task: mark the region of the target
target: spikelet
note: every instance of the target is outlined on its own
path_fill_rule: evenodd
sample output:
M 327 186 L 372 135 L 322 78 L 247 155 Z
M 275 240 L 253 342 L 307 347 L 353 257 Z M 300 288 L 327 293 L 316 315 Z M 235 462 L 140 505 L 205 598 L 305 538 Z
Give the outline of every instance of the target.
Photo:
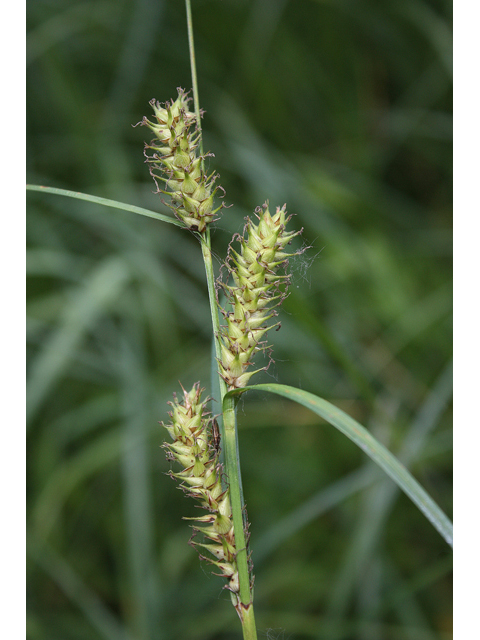
M 256 352 L 265 349 L 267 345 L 263 339 L 267 331 L 278 324 L 267 323 L 278 314 L 275 309 L 285 297 L 290 278 L 289 274 L 279 275 L 278 272 L 281 267 L 287 268 L 289 256 L 300 254 L 302 250 L 290 254 L 284 252 L 285 248 L 301 231 L 286 232 L 286 226 L 291 217 L 286 217 L 286 205 L 277 208 L 273 217 L 269 211 L 267 202 L 262 207 L 258 207 L 255 212 L 258 219 L 257 225 L 248 217 L 242 236 L 236 236 L 240 243 L 240 252 L 234 250 L 230 244 L 226 266 L 228 273 L 233 279 L 233 285 L 219 281 L 231 305 L 232 311 L 221 310 L 227 324 L 222 327 L 220 332 L 221 354 L 219 361 L 219 370 L 229 389 L 240 388 L 246 386 L 251 376 L 267 367 L 251 371 L 247 371 Z
M 171 471 L 170 475 L 181 482 L 180 486 L 186 494 L 196 499 L 208 513 L 194 518 L 184 518 L 197 522 L 192 525 L 194 532 L 190 541 L 200 554 L 200 558 L 206 560 L 221 571 L 216 574 L 226 578 L 228 582 L 225 586 L 231 593 L 234 605 L 238 605 L 239 581 L 236 560 L 236 551 L 229 490 L 222 487 L 223 466 L 219 462 L 220 449 L 218 443 L 218 437 L 213 435 L 214 421 L 209 416 L 205 406 L 209 400 L 201 401 L 202 390 L 197 382 L 189 393 L 183 389 L 184 399 L 180 402 L 174 393 L 174 401 L 169 403 L 172 407 L 170 424 L 161 424 L 167 429 L 174 442 L 164 444 L 168 459 L 179 462 L 183 470 L 176 473 Z M 203 534 L 205 541 L 200 543 L 193 540 L 197 533 Z M 209 557 L 203 556 L 203 549 L 210 553 Z
M 213 173 L 207 177 L 203 169 L 203 159 L 211 154 L 199 155 L 197 149 L 200 136 L 197 127 L 195 114 L 189 111 L 188 104 L 190 100 L 183 89 L 179 88 L 177 100 L 168 102 L 162 105 L 154 100 L 149 101 L 154 111 L 155 123 L 145 118 L 138 124 L 148 126 L 156 136 L 150 143 L 145 145 L 145 153 L 151 174 L 157 186 L 157 192 L 170 196 L 171 204 L 166 203 L 172 210 L 177 218 L 184 222 L 188 228 L 203 233 L 207 225 L 216 219 L 215 214 L 224 206 L 223 202 L 218 208 L 214 209 L 214 195 L 220 187 L 214 185 L 217 175 Z M 159 187 L 158 180 L 165 184 L 163 189 Z

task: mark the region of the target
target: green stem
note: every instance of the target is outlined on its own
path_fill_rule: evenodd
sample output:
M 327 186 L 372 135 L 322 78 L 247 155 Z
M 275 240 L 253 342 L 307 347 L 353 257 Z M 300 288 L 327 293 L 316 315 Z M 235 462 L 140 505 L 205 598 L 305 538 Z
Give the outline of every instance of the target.
M 203 140 L 201 134 L 201 122 L 200 107 L 198 86 L 196 68 L 195 50 L 194 46 L 193 25 L 191 6 L 190 0 L 186 0 L 186 8 L 187 24 L 191 71 L 194 102 L 194 106 L 197 122 L 198 131 L 200 135 L 199 145 L 200 153 L 203 157 Z M 202 169 L 204 168 L 202 159 Z
M 245 523 L 241 493 L 241 477 L 239 461 L 236 416 L 236 400 L 228 397 L 223 403 L 224 439 L 223 444 L 225 452 L 225 466 L 230 489 L 230 497 L 235 538 L 235 545 L 237 553 L 236 560 L 239 574 L 240 592 L 240 600 L 243 606 L 251 605 L 252 598 L 248 565 L 248 558 L 244 525 Z
M 242 624 L 244 640 L 257 640 L 257 635 L 254 614 L 253 603 L 248 606 L 243 608 L 242 619 Z
M 232 397 L 224 399 L 227 389 L 225 381 L 219 376 L 220 396 L 220 404 L 223 409 L 222 445 L 225 458 L 225 470 L 229 485 L 231 506 L 237 553 L 236 560 L 239 574 L 240 594 L 240 607 L 237 609 L 242 623 L 244 640 L 253 640 L 257 639 L 252 600 L 253 596 L 251 589 L 244 523 L 244 509 L 242 493 L 241 473 L 238 452 L 238 438 L 236 420 L 236 398 Z M 208 226 L 201 244 L 205 267 L 214 335 L 216 356 L 220 359 L 220 327 L 215 287 L 211 248 L 210 230 Z
M 240 604 L 237 608 L 242 625 L 244 640 L 257 640 L 249 572 L 244 524 L 241 476 L 238 452 L 238 441 L 235 409 L 237 400 L 233 397 L 225 399 L 225 407 L 223 403 L 227 390 L 226 384 L 219 374 L 220 400 L 220 405 L 223 411 L 222 441 L 225 459 L 225 469 L 230 489 L 230 497 L 237 555 L 236 559 L 239 576 L 240 594 Z M 220 342 L 220 326 L 212 259 L 210 230 L 208 226 L 201 240 L 202 251 L 205 267 L 209 297 L 216 356 L 218 361 L 221 357 Z M 186 0 L 186 8 L 194 106 L 200 138 L 199 143 L 200 153 L 203 157 L 203 144 L 201 132 L 201 123 L 198 86 L 197 80 L 191 6 L 190 0 Z
M 201 236 L 201 244 L 206 274 L 207 283 L 212 321 L 216 356 L 219 360 L 221 356 L 219 337 L 220 331 L 220 326 L 215 287 L 215 281 L 212 258 L 210 229 L 208 225 L 203 236 Z M 223 398 L 227 392 L 226 383 L 220 376 L 219 381 L 221 394 L 220 403 L 220 407 L 222 406 Z

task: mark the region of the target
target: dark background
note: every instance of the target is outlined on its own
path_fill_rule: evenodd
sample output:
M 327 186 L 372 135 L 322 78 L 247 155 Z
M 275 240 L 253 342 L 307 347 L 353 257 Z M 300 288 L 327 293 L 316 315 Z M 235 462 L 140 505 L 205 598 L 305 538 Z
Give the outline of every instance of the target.
M 291 262 L 292 286 L 280 316 L 282 329 L 269 335 L 276 363 L 252 382 L 277 381 L 314 392 L 348 411 L 407 464 L 434 499 L 451 517 L 451 106 L 451 3 L 440 0 L 193 0 L 193 12 L 205 149 L 214 152 L 208 167 L 219 172 L 229 205 L 213 234 L 213 248 L 221 261 L 232 233 L 242 230 L 243 219 L 268 198 L 272 207 L 285 203 L 311 249 Z M 28 388 L 28 639 L 33 640 L 230 640 L 242 634 L 227 592 L 187 544 L 193 505 L 166 475 L 162 427 L 171 393 L 200 380 L 209 391 L 211 326 L 201 255 L 195 238 L 171 225 L 61 196 L 27 193 Z M 427 640 L 451 638 L 451 554 L 448 546 L 425 518 L 351 442 L 308 411 L 274 396 L 249 394 L 239 408 L 241 458 L 256 578 L 255 607 L 260 639 Z M 184 2 L 154 0 L 32 0 L 28 3 L 27 170 L 28 182 L 82 191 L 168 213 L 154 189 L 142 153 L 148 130 L 130 126 L 152 113 L 147 101 L 175 98 L 177 87 L 191 88 Z

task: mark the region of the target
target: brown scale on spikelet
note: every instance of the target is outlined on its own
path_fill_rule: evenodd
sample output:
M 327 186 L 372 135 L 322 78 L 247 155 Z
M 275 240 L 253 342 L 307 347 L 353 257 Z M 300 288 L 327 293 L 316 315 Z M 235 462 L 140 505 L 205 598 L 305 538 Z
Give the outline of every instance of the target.
M 230 389 L 245 387 L 251 376 L 267 367 L 251 371 L 247 371 L 256 352 L 267 348 L 266 342 L 262 340 L 269 329 L 279 324 L 268 325 L 268 321 L 278 315 L 275 309 L 285 297 L 290 279 L 289 274 L 279 275 L 278 271 L 282 266 L 286 270 L 289 256 L 300 254 L 302 250 L 290 254 L 284 252 L 285 248 L 301 231 L 286 232 L 286 226 L 292 216 L 286 217 L 285 205 L 277 208 L 274 215 L 270 214 L 267 202 L 261 207 L 256 208 L 257 225 L 248 217 L 242 236 L 233 237 L 240 242 L 240 252 L 234 250 L 230 244 L 226 266 L 228 273 L 233 279 L 233 286 L 219 281 L 231 305 L 232 311 L 222 311 L 227 324 L 221 328 L 220 334 L 221 344 L 221 356 L 219 360 L 220 374 Z
M 180 486 L 186 494 L 196 499 L 208 513 L 194 518 L 184 518 L 197 522 L 191 526 L 194 531 L 190 543 L 199 551 L 200 557 L 217 567 L 221 573 L 217 573 L 228 580 L 226 587 L 231 593 L 233 604 L 237 604 L 239 588 L 234 531 L 229 493 L 229 489 L 222 487 L 223 466 L 219 461 L 220 450 L 217 434 L 213 435 L 214 421 L 209 415 L 206 406 L 208 399 L 202 402 L 201 398 L 202 390 L 197 382 L 189 393 L 183 389 L 184 399 L 180 402 L 174 393 L 174 401 L 169 403 L 173 409 L 169 414 L 171 420 L 169 424 L 162 423 L 174 441 L 163 445 L 167 452 L 168 459 L 179 462 L 184 469 L 176 473 L 171 471 L 170 475 L 181 482 Z M 194 538 L 198 533 L 203 534 L 205 539 L 203 543 L 196 542 Z M 213 557 L 202 555 L 204 549 Z
M 178 88 L 178 98 L 162 105 L 154 100 L 149 101 L 154 111 L 155 123 L 145 118 L 138 124 L 148 126 L 155 135 L 155 139 L 145 146 L 145 153 L 151 174 L 157 186 L 157 192 L 171 196 L 171 204 L 166 205 L 172 209 L 176 217 L 185 223 L 188 228 L 203 234 L 208 224 L 217 219 L 214 215 L 224 206 L 223 202 L 218 208 L 214 209 L 214 195 L 220 187 L 214 184 L 218 176 L 213 173 L 207 177 L 203 169 L 203 160 L 211 154 L 199 155 L 197 149 L 200 136 L 197 128 L 196 115 L 188 110 L 189 99 L 183 89 Z M 158 179 L 165 184 L 164 190 L 158 186 Z

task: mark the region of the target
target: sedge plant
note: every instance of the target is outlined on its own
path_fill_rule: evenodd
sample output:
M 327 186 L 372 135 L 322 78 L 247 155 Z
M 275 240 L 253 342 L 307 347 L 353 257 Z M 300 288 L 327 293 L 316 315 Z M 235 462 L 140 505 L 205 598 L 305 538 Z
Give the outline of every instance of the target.
M 245 637 L 255 638 L 253 606 L 253 579 L 248 548 L 248 525 L 241 497 L 235 407 L 238 396 L 228 394 L 244 389 L 252 376 L 266 367 L 253 368 L 256 352 L 268 350 L 266 334 L 274 325 L 278 307 L 285 296 L 289 281 L 287 246 L 302 232 L 286 230 L 290 220 L 284 204 L 271 213 L 267 202 L 255 211 L 254 217 L 248 218 L 242 235 L 232 237 L 222 275 L 213 283 L 209 228 L 224 205 L 215 206 L 214 197 L 220 189 L 215 185 L 216 175 L 207 176 L 204 170 L 204 156 L 199 151 L 200 129 L 195 114 L 189 110 L 189 100 L 185 90 L 179 89 L 177 98 L 162 105 L 152 99 L 154 121 L 144 117 L 140 124 L 149 128 L 156 137 L 144 146 L 148 164 L 159 193 L 169 198 L 165 202 L 185 228 L 197 234 L 201 242 L 211 297 L 211 304 L 223 414 L 223 434 L 213 429 L 214 421 L 206 409 L 207 401 L 201 399 L 202 390 L 198 381 L 189 391 L 183 390 L 183 400 L 173 399 L 170 423 L 164 425 L 173 440 L 165 445 L 170 459 L 179 463 L 183 470 L 173 474 L 188 495 L 198 500 L 207 513 L 194 519 L 194 536 L 201 533 L 206 541 L 200 543 L 194 538 L 191 543 L 199 549 L 201 556 L 215 566 L 227 580 L 226 585 L 244 628 Z M 224 294 L 227 308 L 222 308 L 218 302 L 220 289 Z M 224 446 L 225 468 L 219 461 L 220 445 Z
M 452 545 L 452 526 L 450 521 L 401 463 L 352 418 L 325 400 L 303 390 L 279 384 L 251 384 L 252 377 L 267 368 L 272 360 L 273 348 L 268 338 L 270 329 L 281 327 L 277 319 L 282 302 L 287 295 L 291 277 L 288 268 L 289 258 L 303 252 L 305 248 L 290 248 L 303 231 L 295 226 L 286 204 L 270 205 L 267 193 L 264 201 L 246 220 L 242 234 L 235 234 L 225 252 L 225 259 L 218 273 L 213 272 L 211 229 L 225 209 L 225 194 L 215 171 L 207 173 L 205 159 L 213 155 L 203 150 L 200 106 L 196 74 L 190 1 L 186 0 L 192 74 L 193 98 L 183 89 L 166 102 L 150 101 L 152 113 L 137 123 L 150 131 L 150 140 L 145 143 L 146 162 L 160 198 L 173 214 L 169 216 L 109 200 L 63 190 L 29 185 L 30 189 L 48 191 L 127 210 L 173 224 L 197 237 L 203 258 L 210 304 L 216 380 L 218 414 L 214 415 L 204 381 L 183 381 L 181 393 L 170 401 L 169 419 L 163 422 L 166 454 L 171 463 L 170 474 L 187 496 L 195 500 L 200 510 L 196 517 L 189 519 L 193 531 L 191 543 L 201 558 L 211 565 L 213 573 L 222 576 L 240 621 L 244 640 L 257 639 L 254 609 L 254 581 L 248 519 L 243 494 L 236 417 L 237 400 L 244 392 L 257 389 L 277 394 L 300 403 L 322 417 L 352 440 L 384 470 L 426 515 L 448 543 Z M 257 359 L 260 351 L 264 361 Z

